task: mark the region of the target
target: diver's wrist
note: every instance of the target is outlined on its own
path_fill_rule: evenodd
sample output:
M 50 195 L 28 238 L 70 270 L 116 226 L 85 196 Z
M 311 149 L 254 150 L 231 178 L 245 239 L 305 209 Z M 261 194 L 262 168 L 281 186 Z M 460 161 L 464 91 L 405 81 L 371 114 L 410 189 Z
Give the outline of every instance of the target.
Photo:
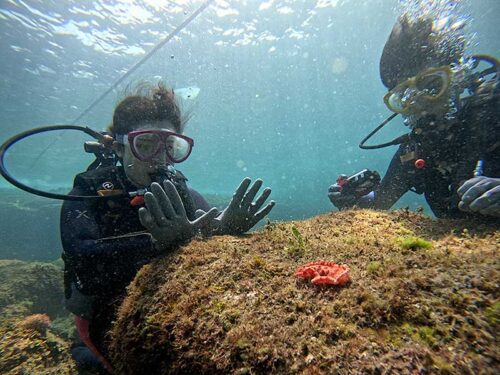
M 164 251 L 171 245 L 161 241 L 157 240 L 153 235 L 151 235 L 151 239 L 152 247 L 155 251 Z

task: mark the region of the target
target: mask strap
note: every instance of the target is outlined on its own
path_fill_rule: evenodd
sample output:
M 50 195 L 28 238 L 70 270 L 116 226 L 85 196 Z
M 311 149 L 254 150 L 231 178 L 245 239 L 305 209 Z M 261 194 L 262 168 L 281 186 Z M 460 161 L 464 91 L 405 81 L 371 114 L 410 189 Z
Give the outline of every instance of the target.
M 128 143 L 128 138 L 126 134 L 116 134 L 115 137 L 116 142 L 120 143 L 118 144 L 123 144 L 123 145 Z

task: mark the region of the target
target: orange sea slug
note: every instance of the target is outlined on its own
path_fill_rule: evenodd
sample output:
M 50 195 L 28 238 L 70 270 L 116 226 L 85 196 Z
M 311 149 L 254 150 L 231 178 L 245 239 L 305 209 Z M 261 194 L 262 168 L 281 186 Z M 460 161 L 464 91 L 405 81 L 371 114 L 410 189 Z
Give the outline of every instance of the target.
M 349 272 L 349 267 L 345 265 L 339 265 L 334 262 L 321 260 L 304 265 L 298 268 L 294 276 L 307 279 L 312 278 L 311 282 L 314 284 L 328 284 L 341 286 L 346 284 L 350 281 Z

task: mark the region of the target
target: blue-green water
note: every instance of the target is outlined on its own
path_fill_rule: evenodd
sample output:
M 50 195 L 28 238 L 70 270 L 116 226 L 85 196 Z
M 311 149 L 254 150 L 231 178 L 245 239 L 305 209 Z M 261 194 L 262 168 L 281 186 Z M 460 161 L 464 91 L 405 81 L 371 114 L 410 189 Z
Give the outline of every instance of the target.
M 181 103 L 192 116 L 185 133 L 195 139 L 195 148 L 190 158 L 178 166 L 188 177 L 191 185 L 202 193 L 230 195 L 243 177 L 261 178 L 273 189 L 272 198 L 278 202 L 270 219 L 298 219 L 333 210 L 325 192 L 339 173 L 349 174 L 367 167 L 384 173 L 396 148 L 362 152 L 357 146 L 363 136 L 390 114 L 381 100 L 386 91 L 379 78 L 379 60 L 384 44 L 397 17 L 410 3 L 394 0 L 346 0 L 250 1 L 216 1 L 79 122 L 101 131 L 110 123 L 113 109 L 122 96 L 126 86 L 144 80 L 155 81 L 161 78 L 173 88 L 200 87 L 198 98 Z M 16 133 L 42 125 L 70 123 L 132 66 L 204 2 L 196 0 L 174 1 L 69 1 L 3 0 L 0 4 L 0 137 L 2 141 Z M 74 174 L 83 171 L 92 159 L 83 150 L 84 136 L 73 132 L 36 136 L 14 148 L 7 158 L 9 169 L 22 180 L 42 189 L 70 188 Z M 0 220 L 5 235 L 1 257 L 45 258 L 45 254 L 58 254 L 51 244 L 58 236 L 56 209 L 47 214 L 36 208 L 45 220 L 38 220 L 35 214 L 26 221 L 11 214 L 12 198 L 7 194 L 1 207 Z M 451 8 L 458 3 L 456 10 L 467 22 L 467 35 L 472 39 L 467 52 L 500 55 L 499 25 L 500 4 L 498 0 L 440 1 Z M 51 243 L 50 250 L 10 251 L 16 238 L 21 249 L 24 237 L 34 222 L 39 223 L 40 243 Z M 400 119 L 396 119 L 375 141 L 387 140 L 406 131 Z M 397 205 L 414 207 L 425 204 L 422 197 L 409 193 Z M 0 187 L 10 187 L 2 178 Z

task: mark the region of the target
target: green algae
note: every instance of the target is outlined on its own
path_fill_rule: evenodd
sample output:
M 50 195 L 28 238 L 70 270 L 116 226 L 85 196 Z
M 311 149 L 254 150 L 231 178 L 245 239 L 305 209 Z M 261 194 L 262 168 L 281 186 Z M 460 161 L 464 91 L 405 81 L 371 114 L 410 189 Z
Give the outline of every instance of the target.
M 226 304 L 223 302 L 225 301 L 217 300 L 213 300 L 211 303 L 210 310 L 217 314 L 219 314 L 223 312 L 226 307 Z
M 401 248 L 407 250 L 425 249 L 429 249 L 432 248 L 432 243 L 423 239 L 419 237 L 411 236 L 412 237 L 407 237 L 399 238 L 398 241 Z
M 496 302 L 491 306 L 486 308 L 485 311 L 485 315 L 487 320 L 491 325 L 498 326 L 500 322 L 500 302 Z
M 286 253 L 295 258 L 300 258 L 305 254 L 306 250 L 306 242 L 303 237 L 296 225 L 293 223 L 290 229 L 291 231 L 292 237 L 289 241 L 288 246 L 285 247 Z
M 434 329 L 430 327 L 424 326 L 417 328 L 417 333 L 419 338 L 429 346 L 431 347 L 435 347 L 436 346 L 438 342 L 438 338 L 436 337 L 436 333 Z
M 370 273 L 374 274 L 378 274 L 380 272 L 382 265 L 380 261 L 373 261 L 367 264 L 367 271 Z

